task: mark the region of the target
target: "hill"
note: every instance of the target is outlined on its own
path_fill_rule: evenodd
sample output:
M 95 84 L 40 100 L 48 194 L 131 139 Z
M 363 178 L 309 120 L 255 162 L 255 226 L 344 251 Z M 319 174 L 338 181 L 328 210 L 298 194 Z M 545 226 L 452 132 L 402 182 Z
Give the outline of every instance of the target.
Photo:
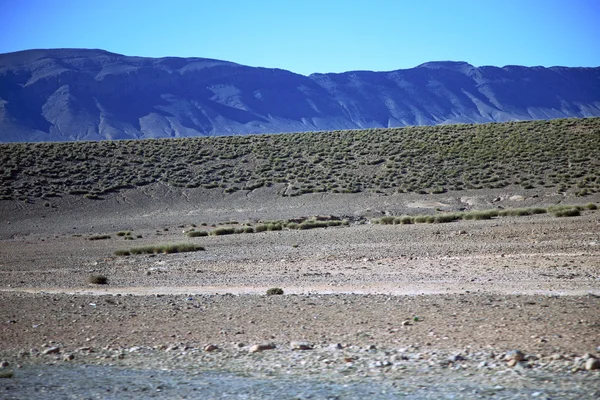
M 491 189 L 515 186 L 525 189 L 541 187 L 554 191 L 582 195 L 600 190 L 600 158 L 600 118 L 505 123 L 396 128 L 369 130 L 225 137 L 91 142 L 0 144 L 1 179 L 0 199 L 25 201 L 69 195 L 84 196 L 89 199 L 101 199 L 111 193 L 159 183 L 177 191 L 212 190 L 228 194 L 270 187 L 281 196 L 296 196 L 308 193 L 347 193 L 368 192 L 381 194 L 404 193 L 439 193 L 469 189 Z
M 356 71 L 305 76 L 279 69 L 255 68 L 224 61 L 200 58 L 151 58 L 123 56 L 100 50 L 71 49 L 25 51 L 0 55 L 0 141 L 65 141 L 183 137 L 398 127 L 407 126 L 490 122 L 600 116 L 600 68 L 531 67 L 476 67 L 464 62 L 430 62 L 411 69 L 384 72 Z

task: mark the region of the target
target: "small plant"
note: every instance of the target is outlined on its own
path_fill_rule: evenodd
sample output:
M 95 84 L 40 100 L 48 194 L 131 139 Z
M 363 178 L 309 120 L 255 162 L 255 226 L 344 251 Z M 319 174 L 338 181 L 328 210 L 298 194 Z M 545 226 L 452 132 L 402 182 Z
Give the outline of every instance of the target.
M 109 235 L 95 235 L 90 237 L 87 239 L 91 241 L 100 240 L 104 240 L 109 239 L 112 237 Z
M 258 232 L 263 232 L 268 230 L 268 225 L 266 224 L 260 224 L 255 227 L 255 232 L 260 233 Z
M 129 236 L 131 235 L 131 231 L 120 231 L 115 234 L 120 237 Z
M 182 244 L 173 244 L 154 246 L 146 246 L 142 247 L 132 248 L 128 250 L 119 250 L 115 251 L 115 255 L 120 256 L 136 255 L 145 254 L 157 254 L 161 253 L 166 254 L 186 252 L 204 251 L 206 248 L 194 244 L 184 243 Z
M 100 275 L 91 275 L 88 280 L 90 284 L 104 285 L 108 284 L 108 279 L 106 276 Z
M 208 232 L 206 231 L 190 231 L 186 233 L 186 236 L 191 237 L 201 237 L 208 236 Z
M 577 208 L 569 208 L 567 209 L 557 210 L 552 213 L 556 217 L 571 217 L 580 216 L 581 214 L 580 210 Z
M 227 235 L 236 233 L 235 230 L 235 228 L 225 227 L 223 227 L 215 229 L 209 233 L 212 236 L 216 236 Z
M 275 287 L 267 290 L 266 293 L 268 296 L 277 295 L 283 295 L 284 293 L 283 289 L 276 287 Z
M 593 203 L 589 203 L 585 205 L 585 208 L 589 210 L 597 210 L 598 208 L 599 207 L 595 204 Z

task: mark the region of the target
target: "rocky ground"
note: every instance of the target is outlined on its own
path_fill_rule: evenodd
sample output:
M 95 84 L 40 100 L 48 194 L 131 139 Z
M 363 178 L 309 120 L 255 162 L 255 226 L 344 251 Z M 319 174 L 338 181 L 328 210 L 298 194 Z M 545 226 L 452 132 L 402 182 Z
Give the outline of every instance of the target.
M 365 195 L 317 196 L 283 199 L 259 193 L 229 198 L 191 192 L 182 197 L 157 188 L 147 192 L 126 193 L 98 202 L 73 198 L 58 199 L 52 207 L 1 202 L 0 251 L 0 377 L 0 398 L 373 398 L 596 398 L 600 393 L 600 211 L 585 210 L 579 217 L 557 218 L 548 214 L 440 224 L 374 225 L 367 222 L 374 217 L 459 210 L 599 202 L 600 198 L 567 198 L 544 192 L 505 192 L 383 196 Z M 346 227 L 188 238 L 184 232 L 228 221 L 248 222 L 324 214 L 344 216 L 352 222 Z M 203 245 L 205 252 L 115 257 L 114 251 L 138 246 L 185 242 Z M 108 285 L 88 284 L 90 275 L 107 276 Z M 265 296 L 267 288 L 282 287 L 284 296 Z M 131 231 L 134 241 L 115 234 L 123 230 Z M 110 239 L 89 241 L 94 235 L 110 235 Z

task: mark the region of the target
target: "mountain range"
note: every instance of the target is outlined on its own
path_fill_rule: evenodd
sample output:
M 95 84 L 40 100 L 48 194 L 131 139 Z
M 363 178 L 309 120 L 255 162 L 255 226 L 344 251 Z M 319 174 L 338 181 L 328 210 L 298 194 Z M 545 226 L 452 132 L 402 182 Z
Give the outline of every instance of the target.
M 358 71 L 339 73 L 317 73 L 306 76 L 279 69 L 244 66 L 231 62 L 202 58 L 154 58 L 126 56 L 94 49 L 49 49 L 0 54 L 0 142 L 101 140 L 256 134 L 465 123 L 480 123 L 525 120 L 600 116 L 600 67 L 555 67 L 491 66 L 475 67 L 465 62 L 429 62 L 413 68 L 386 72 Z

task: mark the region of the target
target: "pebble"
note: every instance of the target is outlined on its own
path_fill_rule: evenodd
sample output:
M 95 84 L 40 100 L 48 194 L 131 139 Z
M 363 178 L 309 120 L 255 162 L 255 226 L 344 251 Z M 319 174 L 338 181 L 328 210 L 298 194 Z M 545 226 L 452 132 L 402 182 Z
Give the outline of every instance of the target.
M 589 371 L 593 370 L 597 370 L 600 369 L 600 360 L 595 358 L 588 358 L 585 364 L 585 369 Z
M 10 365 L 9 362 L 5 361 L 1 361 L 0 364 L 0 368 L 5 368 L 9 366 Z
M 219 348 L 218 346 L 213 344 L 209 344 L 204 347 L 204 351 L 207 352 L 212 352 L 218 350 Z
M 300 341 L 292 341 L 290 344 L 291 349 L 294 350 L 311 350 L 313 349 L 313 345 L 311 343 Z
M 458 354 L 454 355 L 453 355 L 448 358 L 448 361 L 454 363 L 461 361 L 467 360 L 462 355 Z
M 523 352 L 519 350 L 512 350 L 508 352 L 507 352 L 505 356 L 505 360 L 508 361 L 513 361 L 513 360 L 517 362 L 521 361 L 525 359 L 525 356 Z
M 53 354 L 57 354 L 60 353 L 60 347 L 54 346 L 55 347 L 50 347 L 44 350 L 42 354 L 45 355 Z
M 249 350 L 250 353 L 254 353 L 261 352 L 267 350 L 275 349 L 276 348 L 275 344 L 271 343 L 264 343 L 260 344 L 256 344 L 251 346 Z
M 68 354 L 63 357 L 63 361 L 69 361 L 74 360 L 75 356 L 72 354 Z

